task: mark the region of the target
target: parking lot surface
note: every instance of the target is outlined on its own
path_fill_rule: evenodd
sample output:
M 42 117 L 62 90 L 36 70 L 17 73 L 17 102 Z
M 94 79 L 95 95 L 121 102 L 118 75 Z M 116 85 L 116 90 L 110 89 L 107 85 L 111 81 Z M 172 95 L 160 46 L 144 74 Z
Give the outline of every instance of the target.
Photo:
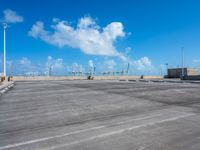
M 200 150 L 200 84 L 182 83 L 152 83 L 138 82 L 116 81 L 97 81 L 77 80 L 75 81 L 36 81 L 16 82 L 14 87 L 5 94 L 0 97 L 0 150 L 93 150 Z

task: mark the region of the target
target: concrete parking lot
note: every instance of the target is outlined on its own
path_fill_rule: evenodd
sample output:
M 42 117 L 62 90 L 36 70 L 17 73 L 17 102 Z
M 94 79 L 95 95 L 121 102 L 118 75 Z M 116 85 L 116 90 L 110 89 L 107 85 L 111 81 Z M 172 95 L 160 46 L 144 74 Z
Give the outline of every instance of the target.
M 0 150 L 88 150 L 200 150 L 200 84 L 182 83 L 152 83 L 138 82 L 116 81 L 95 81 L 77 80 L 75 81 L 36 81 L 16 82 L 14 87 L 0 98 Z

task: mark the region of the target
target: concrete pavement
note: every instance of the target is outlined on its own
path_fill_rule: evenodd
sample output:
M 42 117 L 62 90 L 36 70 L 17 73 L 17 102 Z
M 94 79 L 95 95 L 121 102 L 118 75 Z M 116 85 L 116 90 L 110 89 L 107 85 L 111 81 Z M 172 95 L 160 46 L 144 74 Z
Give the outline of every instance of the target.
M 0 150 L 4 150 L 8 149 L 13 150 L 52 150 L 56 149 L 63 150 L 142 150 L 186 150 L 190 149 L 195 150 L 200 150 L 200 118 L 199 114 L 200 110 L 200 85 L 187 83 L 168 83 L 108 81 L 83 81 L 36 81 L 16 82 L 14 87 L 7 93 L 0 97 Z

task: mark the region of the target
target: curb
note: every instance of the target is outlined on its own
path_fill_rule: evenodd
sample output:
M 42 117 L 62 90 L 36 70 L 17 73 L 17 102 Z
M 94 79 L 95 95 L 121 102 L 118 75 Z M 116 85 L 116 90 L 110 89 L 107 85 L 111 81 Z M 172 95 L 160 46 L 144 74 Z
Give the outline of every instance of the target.
M 14 87 L 14 82 L 10 81 L 12 82 L 5 83 L 5 84 L 0 86 L 0 96 L 7 92 L 10 88 Z
M 118 80 L 121 81 L 136 82 L 151 83 L 187 83 L 196 84 L 200 84 L 200 81 L 190 81 L 184 80 L 186 81 L 182 80 L 154 80 L 140 79 L 127 80 L 123 79 L 125 80 Z

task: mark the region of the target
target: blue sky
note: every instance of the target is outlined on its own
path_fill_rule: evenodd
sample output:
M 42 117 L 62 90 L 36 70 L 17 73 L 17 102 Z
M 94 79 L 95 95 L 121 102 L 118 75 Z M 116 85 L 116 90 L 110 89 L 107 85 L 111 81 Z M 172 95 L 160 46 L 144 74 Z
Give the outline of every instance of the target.
M 70 0 L 53 0 L 49 1 L 33 0 L 0 0 L 0 16 L 1 20 L 6 20 L 6 13 L 8 16 L 7 21 L 10 22 L 7 34 L 7 51 L 8 69 L 9 73 L 20 74 L 28 72 L 46 72 L 48 64 L 52 64 L 54 75 L 60 75 L 75 70 L 81 70 L 88 73 L 90 68 L 96 66 L 98 72 L 109 71 L 119 71 L 126 67 L 127 63 L 130 63 L 130 70 L 132 74 L 161 74 L 161 67 L 165 72 L 165 64 L 168 63 L 170 67 L 176 67 L 181 65 L 181 47 L 184 47 L 185 55 L 185 65 L 189 67 L 194 67 L 199 68 L 200 64 L 200 0 L 143 0 L 138 1 L 134 0 Z M 3 30 L 0 30 L 0 34 L 1 60 L 1 69 L 2 71 L 3 39 Z

